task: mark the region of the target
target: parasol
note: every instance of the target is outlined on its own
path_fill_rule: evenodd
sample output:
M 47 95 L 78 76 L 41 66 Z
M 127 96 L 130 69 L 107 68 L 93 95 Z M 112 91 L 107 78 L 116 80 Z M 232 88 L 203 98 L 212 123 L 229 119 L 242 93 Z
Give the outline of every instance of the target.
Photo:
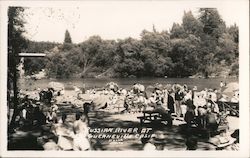
M 226 96 L 232 97 L 234 93 L 234 92 L 239 90 L 239 84 L 236 82 L 232 82 L 228 84 L 227 84 L 226 88 L 223 92 L 223 94 L 228 95 Z
M 164 86 L 164 89 L 168 90 L 168 91 L 172 89 L 172 85 L 170 84 L 168 84 Z
M 163 90 L 164 88 L 162 84 L 160 84 L 156 83 L 155 86 L 155 88 L 159 90 Z

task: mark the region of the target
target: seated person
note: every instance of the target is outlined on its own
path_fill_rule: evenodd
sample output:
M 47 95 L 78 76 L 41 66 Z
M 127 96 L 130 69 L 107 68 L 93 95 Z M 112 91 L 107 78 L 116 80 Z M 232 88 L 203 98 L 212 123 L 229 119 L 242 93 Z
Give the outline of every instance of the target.
M 233 143 L 226 147 L 228 148 L 224 149 L 227 150 L 238 151 L 239 149 L 239 129 L 235 130 L 231 135 L 231 139 L 232 137 L 231 142 L 233 142 Z
M 88 133 L 87 117 L 83 114 L 82 114 L 79 112 L 77 112 L 76 115 L 76 119 L 73 125 L 73 129 L 75 136 L 74 134 L 73 146 L 73 150 L 79 151 L 83 151 L 90 150 L 90 144 L 88 138 L 89 131 Z
M 226 130 L 225 130 L 218 135 L 214 136 L 216 137 L 212 137 L 209 139 L 209 143 L 210 143 L 216 146 L 216 150 L 231 150 L 229 151 L 235 150 L 239 150 L 239 131 L 238 129 L 236 130 L 231 134 L 231 132 L 230 132 Z
M 71 126 L 67 121 L 66 118 L 67 120 L 67 115 L 64 113 L 63 112 L 61 120 L 59 121 L 60 123 L 54 125 L 52 129 L 53 129 L 53 133 L 58 137 L 58 141 L 57 144 L 60 150 L 72 150 L 73 148 L 73 140 L 72 136 L 73 134 Z
M 166 137 L 163 131 L 160 131 L 159 130 L 155 131 L 152 135 L 151 138 L 142 138 L 141 140 L 143 144 L 144 145 L 143 150 L 167 150 L 167 148 L 165 148 L 166 141 Z
M 186 122 L 188 126 L 191 126 L 194 122 L 195 124 L 195 115 L 194 110 L 193 110 L 189 108 L 188 109 L 184 117 L 184 119 Z
M 148 97 L 147 103 L 149 107 L 153 107 L 153 109 L 156 105 L 156 97 L 154 93 L 153 92 L 149 98 Z
M 143 145 L 143 150 L 149 150 L 147 151 L 152 150 L 156 150 L 156 147 L 153 143 L 152 138 L 142 138 L 141 141 Z
M 212 112 L 219 113 L 219 109 L 218 104 L 214 101 L 212 100 L 211 95 L 210 96 L 207 100 L 206 108 L 207 106 L 207 108 L 211 108 L 212 110 Z
M 206 128 L 212 132 L 215 132 L 218 128 L 218 124 L 219 126 L 218 122 L 218 118 L 216 113 L 213 113 L 211 108 L 209 108 L 207 109 L 206 120 Z
M 163 104 L 157 104 L 155 108 L 152 110 L 160 113 L 159 114 L 162 116 L 162 119 L 167 120 L 168 123 L 167 124 L 170 128 L 172 126 L 172 122 L 173 122 L 171 114 L 168 113 L 168 110 L 165 109 L 162 105 Z
M 139 94 L 137 97 L 137 94 L 134 98 L 133 103 L 135 105 L 136 111 L 142 112 L 141 111 L 146 109 L 145 100 L 144 96 L 142 95 L 144 94 Z
M 55 111 L 52 111 L 52 109 L 50 109 L 46 116 L 47 123 L 53 122 L 51 123 L 57 123 L 58 122 L 57 117 L 57 115 Z
M 45 133 L 48 134 L 41 137 L 38 137 L 37 140 L 39 144 L 41 144 L 44 150 L 59 150 L 59 148 L 56 142 L 57 142 L 57 140 L 56 136 L 55 136 L 51 133 Z
M 198 115 L 197 120 L 198 118 L 197 122 L 198 120 L 198 126 L 201 128 L 206 128 L 206 114 L 207 112 L 206 107 L 203 107 L 199 106 L 197 110 L 198 111 Z
M 34 120 L 38 121 L 37 122 L 37 125 L 42 125 L 46 124 L 46 117 L 43 113 L 39 108 L 40 107 L 35 107 L 34 114 Z
M 188 137 L 186 141 L 186 150 L 197 150 L 197 139 L 194 137 Z

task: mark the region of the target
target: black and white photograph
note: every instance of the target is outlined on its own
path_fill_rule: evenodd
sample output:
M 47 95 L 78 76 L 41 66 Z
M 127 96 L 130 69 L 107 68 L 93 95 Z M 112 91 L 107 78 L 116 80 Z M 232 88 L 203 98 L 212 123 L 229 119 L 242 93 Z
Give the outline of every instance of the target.
M 249 157 L 249 18 L 249 2 L 245 0 L 234 1 L 230 0 L 218 1 L 173 1 L 169 0 L 161 1 L 108 1 L 45 1 L 41 2 L 29 1 L 18 2 L 14 1 L 0 1 L 1 13 L 1 139 L 1 155 L 8 157 L 28 155 L 38 156 L 36 152 L 44 155 L 48 152 L 58 157 L 60 152 L 66 152 L 65 156 L 77 156 L 84 157 L 84 152 L 90 157 L 106 156 L 115 153 L 117 157 L 132 156 L 135 151 L 137 156 L 166 157 L 170 156 L 175 157 L 195 156 L 199 152 L 201 157 L 217 156 L 228 157 Z

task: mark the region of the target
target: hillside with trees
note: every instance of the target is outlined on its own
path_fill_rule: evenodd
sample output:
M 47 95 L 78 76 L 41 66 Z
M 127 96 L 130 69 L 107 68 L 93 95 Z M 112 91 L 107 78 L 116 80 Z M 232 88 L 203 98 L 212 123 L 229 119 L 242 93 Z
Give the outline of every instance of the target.
M 161 31 L 156 30 L 154 25 L 152 31 L 146 30 L 141 30 L 140 39 L 135 39 L 130 37 L 125 39 L 111 40 L 105 40 L 98 36 L 93 36 L 79 44 L 73 44 L 69 31 L 65 31 L 65 39 L 63 44 L 45 44 L 47 48 L 40 51 L 49 51 L 46 59 L 43 59 L 43 62 L 35 62 L 40 65 L 39 68 L 44 67 L 49 77 L 61 78 L 76 77 L 166 77 L 187 77 L 191 76 L 196 77 L 198 76 L 207 77 L 238 76 L 239 64 L 239 53 L 238 48 L 239 42 L 238 38 L 239 34 L 238 26 L 234 25 L 228 28 L 216 9 L 206 8 L 199 9 L 199 16 L 195 18 L 191 11 L 185 12 L 182 19 L 182 23 L 173 23 L 172 27 L 169 31 L 165 30 Z M 27 63 L 26 68 L 35 67 L 33 62 L 33 66 Z M 28 49 L 33 49 L 30 45 Z M 57 46 L 56 49 L 51 49 Z M 31 45 L 35 44 L 31 42 Z
M 41 42 L 26 40 L 27 47 L 24 52 L 35 53 L 49 53 L 49 51 L 53 50 L 56 46 L 60 45 L 59 43 L 49 42 Z M 29 75 L 37 73 L 43 69 L 44 69 L 47 63 L 47 61 L 42 58 L 25 58 L 24 60 L 24 64 L 25 74 L 28 75 Z

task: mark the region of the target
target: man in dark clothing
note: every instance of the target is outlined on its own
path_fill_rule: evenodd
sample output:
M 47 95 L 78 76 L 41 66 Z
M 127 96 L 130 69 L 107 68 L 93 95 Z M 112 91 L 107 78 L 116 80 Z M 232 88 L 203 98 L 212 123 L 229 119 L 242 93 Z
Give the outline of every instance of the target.
M 197 138 L 193 137 L 188 137 L 186 141 L 186 150 L 196 150 L 197 148 Z
M 51 104 L 51 101 L 53 97 L 53 93 L 52 89 L 49 88 L 47 92 L 47 95 L 48 103 Z
M 187 123 L 188 126 L 191 126 L 194 122 L 195 124 L 195 111 L 194 113 L 195 106 L 193 104 L 192 100 L 187 100 L 186 103 L 187 107 L 187 111 L 184 117 L 184 119 Z
M 157 105 L 153 111 L 155 111 L 159 113 L 162 117 L 162 119 L 167 120 L 167 126 L 170 127 L 172 126 L 173 120 L 171 116 L 168 112 L 168 111 L 163 108 L 161 104 L 157 104 Z
M 85 102 L 83 105 L 84 114 L 85 114 L 87 121 L 88 126 L 89 124 L 89 118 L 88 114 L 90 110 L 90 106 L 94 105 L 93 104 L 93 102 Z
M 207 129 L 211 132 L 215 132 L 218 128 L 218 125 L 216 113 L 212 113 L 211 110 L 211 108 L 209 108 L 207 109 L 206 120 L 207 125 L 206 123 L 206 125 Z
M 40 107 L 35 107 L 34 114 L 34 120 L 38 121 L 37 122 L 37 125 L 40 126 L 46 124 L 46 117 L 43 113 L 39 108 Z
M 174 97 L 173 99 L 172 95 L 168 94 L 168 98 L 167 103 L 170 115 L 171 114 L 175 112 L 174 109 Z
M 43 90 L 39 92 L 39 101 L 44 102 L 45 96 L 45 91 Z

